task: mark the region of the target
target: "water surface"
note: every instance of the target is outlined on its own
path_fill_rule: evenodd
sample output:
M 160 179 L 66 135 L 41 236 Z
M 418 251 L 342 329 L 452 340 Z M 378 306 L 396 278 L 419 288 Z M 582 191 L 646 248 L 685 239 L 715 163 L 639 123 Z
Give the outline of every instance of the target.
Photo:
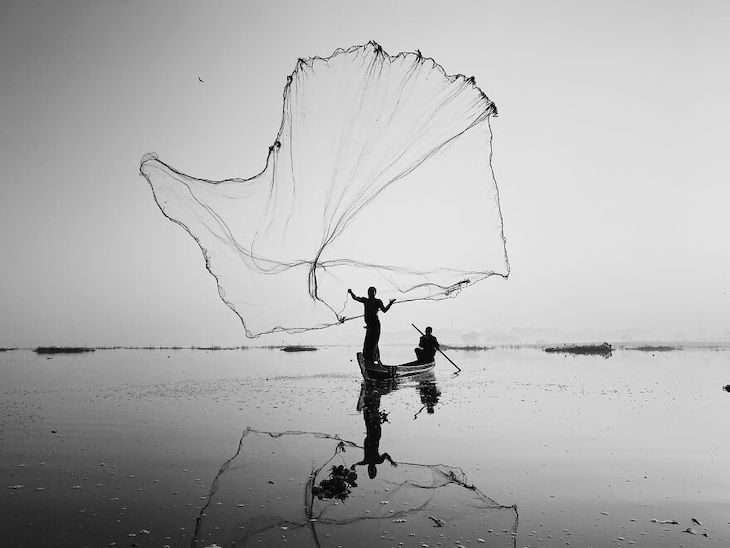
M 47 357 L 24 351 L 0 353 L 2 514 L 4 523 L 3 546 L 199 546 L 249 543 L 259 545 L 428 546 L 480 545 L 495 546 L 727 546 L 730 542 L 729 395 L 720 388 L 730 381 L 727 351 L 691 350 L 653 353 L 619 350 L 610 357 L 550 355 L 535 349 L 450 352 L 463 371 L 459 376 L 446 360 L 438 361 L 434 380 L 380 390 L 374 410 L 387 416 L 377 436 L 377 454 L 387 454 L 399 467 L 384 459 L 372 480 L 365 465 L 357 465 L 358 484 L 340 506 L 317 500 L 325 516 L 382 511 L 377 519 L 357 520 L 352 528 L 316 525 L 314 531 L 275 524 L 261 537 L 240 532 L 260 529 L 266 520 L 303 513 L 308 474 L 331 457 L 339 439 L 354 444 L 338 460 L 348 467 L 366 459 L 363 447 L 373 441 L 353 348 L 334 347 L 300 354 L 269 350 L 205 351 L 98 351 L 92 354 Z M 501 508 L 517 507 L 514 536 L 510 519 L 483 512 L 481 521 L 467 518 L 485 511 L 455 483 L 430 503 L 443 515 L 444 528 L 425 515 L 410 514 L 399 523 L 372 496 L 436 465 L 463 472 L 464 485 L 471 485 Z M 219 476 L 221 488 L 216 493 L 212 485 L 223 464 L 233 457 L 245 431 L 319 433 L 327 437 L 278 444 L 276 464 L 247 452 L 263 445 L 245 444 L 231 471 Z M 410 357 L 409 347 L 384 347 L 386 362 Z M 465 510 L 462 524 L 445 510 L 451 500 Z M 252 489 L 254 481 L 264 481 L 271 491 Z M 317 478 L 317 484 L 329 474 L 329 464 Z M 203 527 L 194 532 L 206 504 Z

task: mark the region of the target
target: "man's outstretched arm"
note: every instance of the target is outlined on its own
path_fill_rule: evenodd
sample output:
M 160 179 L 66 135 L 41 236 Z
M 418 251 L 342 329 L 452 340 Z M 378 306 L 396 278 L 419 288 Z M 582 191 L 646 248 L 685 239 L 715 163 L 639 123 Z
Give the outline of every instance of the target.
M 356 296 L 351 289 L 348 289 L 348 292 L 351 297 L 355 300 L 361 303 L 363 303 L 367 300 L 365 298 Z
M 381 302 L 381 309 L 384 313 L 388 311 L 391 307 L 395 301 L 397 299 L 391 299 L 388 305 L 384 307 L 383 307 Z

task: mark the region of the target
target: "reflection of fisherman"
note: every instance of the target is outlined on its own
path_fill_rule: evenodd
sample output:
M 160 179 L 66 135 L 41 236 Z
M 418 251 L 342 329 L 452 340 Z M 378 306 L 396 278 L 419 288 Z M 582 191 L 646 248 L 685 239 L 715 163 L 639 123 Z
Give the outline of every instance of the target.
M 419 411 L 414 416 L 414 421 L 418 416 L 425 408 L 428 414 L 433 414 L 435 410 L 435 407 L 439 400 L 441 393 L 435 381 L 436 380 L 424 380 L 419 382 L 417 389 L 419 393 L 420 399 L 423 405 Z
M 378 344 L 381 328 L 378 316 L 378 311 L 387 312 L 396 300 L 392 298 L 386 307 L 380 299 L 375 298 L 376 291 L 376 287 L 368 287 L 368 298 L 359 297 L 354 294 L 350 288 L 347 292 L 357 301 L 364 305 L 364 320 L 366 324 L 366 333 L 363 348 L 363 356 L 366 361 L 373 362 L 380 362 Z
M 433 414 L 435 405 L 438 403 L 441 393 L 434 381 L 426 381 L 424 382 L 420 382 L 418 386 L 418 390 L 421 402 L 427 410 L 427 413 Z
M 419 348 L 414 349 L 417 357 L 417 361 L 423 363 L 428 363 L 434 360 L 436 351 L 440 348 L 437 339 L 432 334 L 432 327 L 426 327 L 425 331 L 425 335 L 421 336 L 419 342 Z
M 393 466 L 398 466 L 387 453 L 380 454 L 379 449 L 379 445 L 382 433 L 382 419 L 380 411 L 380 393 L 375 389 L 367 389 L 366 387 L 363 415 L 366 427 L 366 435 L 364 443 L 364 455 L 363 460 L 354 465 L 367 465 L 368 475 L 372 480 L 377 476 L 377 466 L 387 460 Z

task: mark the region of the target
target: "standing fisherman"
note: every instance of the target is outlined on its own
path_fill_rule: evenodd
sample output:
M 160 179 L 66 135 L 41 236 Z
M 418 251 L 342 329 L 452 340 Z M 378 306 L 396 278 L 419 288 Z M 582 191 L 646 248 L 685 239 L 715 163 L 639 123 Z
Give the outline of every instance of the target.
M 357 301 L 364 305 L 364 318 L 366 325 L 366 333 L 363 348 L 363 356 L 366 361 L 380 363 L 378 344 L 381 328 L 378 316 L 378 310 L 387 313 L 396 299 L 391 299 L 386 307 L 380 299 L 375 298 L 376 292 L 376 288 L 372 286 L 368 288 L 368 298 L 359 297 L 354 294 L 350 288 L 347 292 Z

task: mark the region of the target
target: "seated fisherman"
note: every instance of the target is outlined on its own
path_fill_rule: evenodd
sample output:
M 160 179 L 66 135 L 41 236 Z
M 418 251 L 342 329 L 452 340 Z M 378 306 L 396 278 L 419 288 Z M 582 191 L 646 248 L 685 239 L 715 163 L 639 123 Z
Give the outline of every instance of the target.
M 432 334 L 432 329 L 430 326 L 425 328 L 425 335 L 421 336 L 419 342 L 419 348 L 414 348 L 418 362 L 425 363 L 433 361 L 436 352 L 440 347 L 437 339 Z

